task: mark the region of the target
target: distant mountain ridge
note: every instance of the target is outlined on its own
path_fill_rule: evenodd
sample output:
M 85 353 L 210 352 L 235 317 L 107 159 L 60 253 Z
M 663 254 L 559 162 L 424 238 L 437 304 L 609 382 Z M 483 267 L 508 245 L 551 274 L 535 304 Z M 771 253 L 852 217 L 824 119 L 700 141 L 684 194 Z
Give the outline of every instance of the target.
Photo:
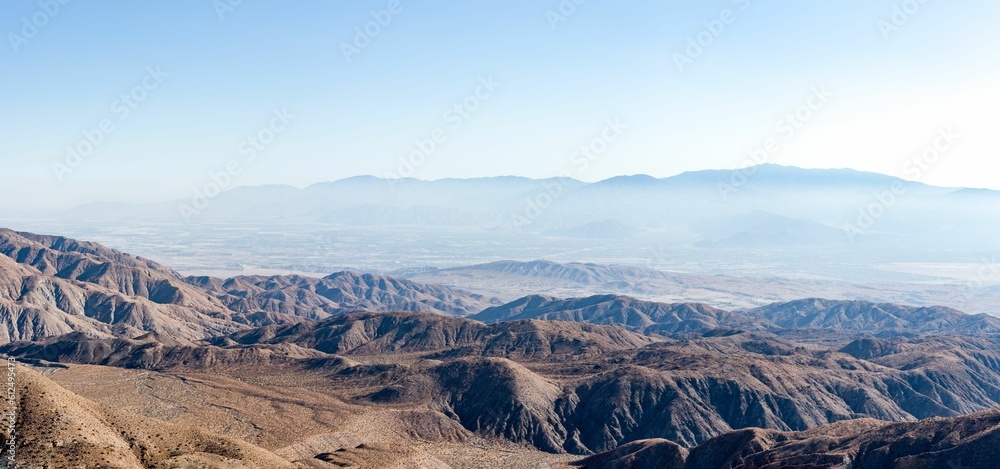
M 488 325 L 467 319 L 420 313 L 358 313 L 338 316 L 314 323 L 267 327 L 233 334 L 213 341 L 217 344 L 291 344 L 332 354 L 369 354 L 403 352 L 423 352 L 457 349 L 462 355 L 542 357 L 561 352 L 578 354 L 587 351 L 595 353 L 641 347 L 661 340 L 629 332 L 619 327 L 597 327 L 585 324 L 564 324 L 541 321 L 517 321 Z
M 772 331 L 817 330 L 888 336 L 912 334 L 954 334 L 971 335 L 1000 333 L 1000 318 L 983 314 L 970 315 L 947 307 L 917 307 L 852 300 L 830 300 L 814 298 L 773 304 L 749 310 L 732 312 L 697 303 L 661 303 L 644 301 L 621 295 L 598 295 L 589 297 L 562 299 L 539 295 L 529 295 L 504 305 L 491 307 L 469 317 L 491 324 L 511 320 L 536 319 L 619 325 L 638 332 L 672 334 L 696 332 L 703 333 L 722 328 L 750 331 Z
M 782 328 L 791 329 L 821 329 L 878 334 L 938 334 L 942 333 L 961 334 L 993 333 L 1000 332 L 1000 318 L 984 314 L 969 315 L 954 309 L 945 307 L 916 307 L 861 301 L 834 301 L 812 298 L 783 303 L 778 303 L 745 311 L 747 315 L 765 319 Z
M 232 310 L 242 313 L 262 312 L 287 314 L 310 319 L 320 319 L 335 314 L 360 311 L 406 311 L 431 312 L 448 315 L 465 316 L 479 311 L 488 306 L 500 303 L 496 300 L 442 286 L 422 284 L 404 279 L 343 271 L 320 279 L 295 275 L 285 276 L 240 276 L 224 280 L 207 277 L 188 277 L 185 281 L 205 289 Z
M 665 333 L 703 332 L 722 327 L 749 330 L 763 330 L 770 324 L 755 321 L 751 318 L 721 310 L 706 305 L 693 303 L 667 304 L 643 301 L 623 296 L 603 295 L 584 298 L 560 299 L 538 295 L 531 295 L 505 305 L 488 308 L 470 318 L 489 323 L 495 323 L 513 320 L 533 319 L 567 321 L 618 325 L 644 333 L 660 332 Z
M 524 234 L 581 238 L 601 238 L 633 231 L 690 243 L 722 241 L 698 227 L 711 220 L 732 225 L 731 236 L 744 231 L 770 233 L 745 218 L 757 212 L 783 219 L 792 232 L 805 230 L 807 234 L 794 237 L 797 244 L 813 246 L 846 245 L 851 239 L 843 233 L 845 225 L 856 225 L 866 208 L 879 200 L 876 196 L 899 189 L 906 196 L 893 195 L 891 213 L 877 215 L 878 228 L 869 235 L 892 236 L 937 233 L 941 230 L 931 224 L 912 224 L 913 217 L 954 219 L 961 223 L 971 223 L 971 217 L 999 219 L 1000 191 L 979 191 L 972 197 L 968 189 L 936 187 L 881 174 L 842 169 L 806 169 L 766 164 L 747 169 L 695 171 L 660 179 L 645 175 L 619 176 L 591 183 L 565 178 L 532 179 L 520 177 L 501 177 L 426 181 L 414 179 L 388 179 L 366 176 L 314 184 L 303 189 L 280 185 L 238 187 L 217 195 L 196 217 L 205 220 L 296 220 L 306 223 L 332 223 L 358 227 L 375 226 L 476 227 Z M 63 215 L 69 217 L 135 217 L 180 220 L 179 206 L 190 201 L 140 205 L 86 204 Z M 767 245 L 766 240 L 751 238 L 735 239 L 739 244 Z M 807 236 L 815 232 L 826 232 L 820 237 Z

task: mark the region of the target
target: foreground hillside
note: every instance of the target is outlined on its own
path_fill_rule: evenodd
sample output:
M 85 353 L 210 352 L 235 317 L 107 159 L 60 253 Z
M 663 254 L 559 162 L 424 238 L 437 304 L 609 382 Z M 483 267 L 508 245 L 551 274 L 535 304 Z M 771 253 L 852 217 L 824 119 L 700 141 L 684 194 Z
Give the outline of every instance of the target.
M 114 368 L 75 366 L 62 370 L 41 369 L 45 375 L 19 365 L 18 408 L 21 416 L 18 436 L 21 467 L 102 467 L 125 468 L 160 467 L 265 468 L 408 468 L 491 467 L 536 468 L 543 463 L 552 468 L 665 468 L 703 469 L 756 467 L 863 468 L 901 467 L 916 468 L 989 468 L 996 459 L 1000 414 L 996 409 L 959 417 L 896 423 L 867 419 L 845 421 L 798 432 L 786 432 L 751 428 L 724 433 L 690 449 L 665 439 L 638 439 L 609 451 L 581 458 L 547 454 L 478 438 L 460 427 L 449 427 L 443 415 L 431 411 L 355 405 L 301 387 L 296 383 L 281 385 L 274 380 L 239 381 L 205 374 L 138 373 Z M 147 395 L 134 386 L 122 387 L 122 383 L 141 383 L 155 392 Z M 0 443 L 7 443 L 6 422 L 0 422 Z M 282 412 L 272 414 L 263 409 L 278 402 Z
M 165 467 L 240 467 L 265 469 L 293 468 L 291 463 L 261 448 L 238 439 L 211 433 L 193 426 L 177 425 L 119 411 L 108 406 L 97 404 L 74 394 L 29 368 L 19 366 L 16 371 L 17 381 L 17 460 L 23 461 L 19 467 L 102 467 L 127 468 Z M 5 445 L 10 436 L 6 422 L 0 431 Z
M 690 449 L 730 431 L 754 427 L 780 431 L 800 431 L 840 421 L 867 418 L 898 421 L 967 414 L 1000 405 L 1000 338 L 960 336 L 861 338 L 838 348 L 789 340 L 768 333 L 720 330 L 689 339 L 655 338 L 617 327 L 555 321 L 521 320 L 485 325 L 477 321 L 425 313 L 354 313 L 316 321 L 259 327 L 196 344 L 171 343 L 152 336 L 135 339 L 101 339 L 72 334 L 40 341 L 11 343 L 0 348 L 0 352 L 28 361 L 107 365 L 175 373 L 208 372 L 240 379 L 260 373 L 260 369 L 281 370 L 297 382 L 305 375 L 324 383 L 338 400 L 366 407 L 431 411 L 463 431 L 489 438 L 498 438 L 553 453 L 587 454 L 610 450 L 638 439 L 663 438 Z

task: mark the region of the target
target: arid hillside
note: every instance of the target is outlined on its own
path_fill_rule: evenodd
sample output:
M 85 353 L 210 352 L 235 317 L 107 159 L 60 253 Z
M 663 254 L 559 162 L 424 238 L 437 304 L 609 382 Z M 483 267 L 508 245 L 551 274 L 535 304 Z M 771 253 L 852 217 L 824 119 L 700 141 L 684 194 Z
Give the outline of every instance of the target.
M 490 299 L 446 287 L 420 284 L 406 280 L 342 272 L 320 279 L 291 276 L 265 277 L 242 277 L 226 280 L 205 277 L 187 278 L 157 263 L 91 243 L 66 238 L 15 232 L 0 228 L 0 343 L 39 339 L 75 332 L 97 337 L 133 338 L 151 332 L 183 340 L 201 340 L 261 325 L 293 323 L 353 311 L 425 311 L 453 315 L 469 315 L 498 302 Z
M 340 272 L 323 279 L 295 276 L 217 278 L 181 276 L 161 265 L 89 243 L 4 231 L 0 232 L 0 313 L 7 335 L 0 352 L 17 360 L 18 453 L 25 463 L 58 467 L 526 467 L 583 465 L 587 467 L 932 467 L 945 461 L 978 464 L 975 454 L 993 436 L 1000 399 L 1000 339 L 995 318 L 944 308 L 816 299 L 779 303 L 748 311 L 727 311 L 696 303 L 658 303 L 615 295 L 562 299 L 532 294 L 507 304 L 457 290 L 387 277 Z

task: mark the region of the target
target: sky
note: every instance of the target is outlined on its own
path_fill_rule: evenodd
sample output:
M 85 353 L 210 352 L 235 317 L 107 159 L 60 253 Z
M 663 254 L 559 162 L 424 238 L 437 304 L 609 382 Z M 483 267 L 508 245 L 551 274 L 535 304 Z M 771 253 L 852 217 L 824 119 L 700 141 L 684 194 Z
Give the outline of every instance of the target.
M 161 1 L 7 0 L 0 7 L 0 107 L 0 199 L 9 207 L 66 207 L 97 200 L 142 202 L 184 198 L 214 181 L 224 188 L 263 184 L 305 185 L 360 175 L 428 179 L 514 175 L 532 177 L 569 176 L 589 182 L 631 173 L 664 177 L 699 169 L 739 168 L 757 161 L 811 168 L 848 168 L 885 173 L 941 186 L 1000 188 L 1000 179 L 989 169 L 1000 155 L 1000 1 L 849 0 L 801 2 L 746 0 L 608 2 L 600 0 L 407 1 L 347 1 L 183 0 Z

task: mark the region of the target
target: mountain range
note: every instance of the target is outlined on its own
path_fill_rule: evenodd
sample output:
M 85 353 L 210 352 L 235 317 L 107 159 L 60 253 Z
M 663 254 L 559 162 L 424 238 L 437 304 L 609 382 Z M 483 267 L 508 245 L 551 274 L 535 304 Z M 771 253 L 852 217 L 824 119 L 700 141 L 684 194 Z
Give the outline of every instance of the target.
M 355 413 L 391 411 L 396 420 L 400 410 L 430 412 L 418 421 L 397 422 L 403 429 L 431 425 L 440 433 L 448 420 L 463 430 L 445 439 L 461 438 L 462 432 L 524 444 L 549 453 L 584 454 L 654 451 L 637 445 L 663 445 L 683 461 L 687 458 L 778 457 L 788 451 L 806 451 L 794 442 L 814 438 L 833 439 L 845 428 L 917 429 L 921 426 L 889 427 L 884 421 L 911 421 L 937 416 L 956 417 L 1000 405 L 1000 343 L 996 337 L 947 336 L 923 338 L 858 339 L 838 349 L 782 339 L 766 333 L 730 332 L 687 339 L 650 338 L 612 326 L 592 326 L 554 321 L 516 321 L 487 326 L 472 320 L 424 313 L 352 313 L 314 322 L 242 331 L 195 347 L 156 344 L 153 340 L 94 339 L 88 342 L 69 336 L 36 344 L 7 344 L 0 351 L 35 363 L 89 363 L 156 370 L 197 380 L 205 371 L 265 385 L 253 376 L 265 368 L 283 374 L 282 387 L 327 383 L 329 395 L 307 405 L 322 407 L 325 400 L 350 402 Z M 826 450 L 795 455 L 821 462 L 824 451 L 840 454 L 837 464 L 850 460 L 864 461 L 872 445 L 893 446 L 896 442 L 875 439 L 871 445 L 854 445 L 846 439 Z M 978 434 L 974 432 L 946 441 L 939 436 L 936 440 L 942 449 L 964 445 Z M 917 454 L 913 448 L 892 450 L 896 456 Z M 583 460 L 585 465 L 601 463 L 599 456 Z M 973 425 L 971 416 L 955 425 Z M 720 444 L 731 451 L 707 450 Z M 726 467 L 694 463 L 694 467 Z
M 0 299 L 5 341 L 34 340 L 78 331 L 97 337 L 136 337 L 149 332 L 186 340 L 200 340 L 258 326 L 290 324 L 356 311 L 411 311 L 470 317 L 488 323 L 518 319 L 557 320 L 620 325 L 639 332 L 670 334 L 688 332 L 702 333 L 719 327 L 746 330 L 822 329 L 888 335 L 907 333 L 967 333 L 998 332 L 1000 320 L 984 314 L 970 315 L 945 307 L 912 307 L 863 301 L 809 299 L 775 303 L 753 309 L 729 311 L 698 303 L 669 303 L 646 301 L 620 295 L 601 295 L 564 299 L 534 294 L 508 302 L 455 288 L 384 276 L 340 271 L 323 278 L 297 276 L 243 276 L 224 280 L 208 277 L 183 277 L 160 264 L 93 244 L 64 238 L 0 230 L 0 279 L 4 294 Z M 539 263 L 490 265 L 493 272 L 544 272 L 578 282 L 615 280 L 644 274 L 626 268 Z M 662 273 L 661 279 L 676 279 L 670 274 Z
M 95 244 L 61 237 L 43 236 L 0 229 L 0 320 L 3 328 L 0 341 L 32 340 L 79 331 L 97 337 L 133 337 L 150 332 L 185 340 L 199 340 L 255 326 L 302 321 L 350 311 L 387 311 L 400 309 L 466 315 L 498 302 L 478 295 L 440 286 L 427 286 L 405 280 L 343 272 L 320 279 L 297 277 L 240 277 L 224 280 L 201 277 L 185 277 L 155 262 L 123 253 Z
M 746 169 L 697 171 L 660 179 L 644 175 L 622 176 L 591 183 L 565 178 L 534 179 L 513 177 L 435 180 L 393 179 L 361 176 L 299 188 L 277 185 L 234 188 L 202 202 L 203 208 L 188 221 L 244 221 L 289 220 L 345 226 L 412 226 L 447 228 L 465 226 L 560 237 L 603 239 L 640 234 L 705 246 L 738 248 L 843 245 L 866 237 L 858 233 L 895 238 L 917 234 L 927 237 L 959 232 L 980 244 L 993 244 L 984 237 L 982 219 L 997 219 L 1000 196 L 996 191 L 936 187 L 879 174 L 847 170 L 817 170 L 766 164 Z M 179 207 L 193 204 L 188 200 L 149 204 L 95 203 L 79 207 L 61 216 L 107 219 L 125 218 L 181 220 Z
M 808 298 L 748 308 L 723 309 L 701 303 L 648 301 L 614 294 L 561 298 L 533 293 L 507 302 L 466 290 L 394 277 L 341 271 L 322 278 L 298 276 L 185 277 L 162 265 L 96 244 L 62 237 L 0 230 L 0 313 L 5 335 L 0 352 L 18 360 L 19 453 L 33 463 L 122 467 L 483 467 L 504 459 L 506 467 L 532 467 L 542 461 L 553 467 L 885 467 L 930 467 L 943 463 L 978 464 L 997 428 L 995 408 L 1000 406 L 1000 319 L 941 306 L 913 306 L 857 300 Z M 537 273 L 579 283 L 611 283 L 643 276 L 645 271 L 612 266 L 537 262 L 495 264 L 488 271 L 511 274 Z M 10 438 L 6 425 L 0 425 L 3 442 Z

